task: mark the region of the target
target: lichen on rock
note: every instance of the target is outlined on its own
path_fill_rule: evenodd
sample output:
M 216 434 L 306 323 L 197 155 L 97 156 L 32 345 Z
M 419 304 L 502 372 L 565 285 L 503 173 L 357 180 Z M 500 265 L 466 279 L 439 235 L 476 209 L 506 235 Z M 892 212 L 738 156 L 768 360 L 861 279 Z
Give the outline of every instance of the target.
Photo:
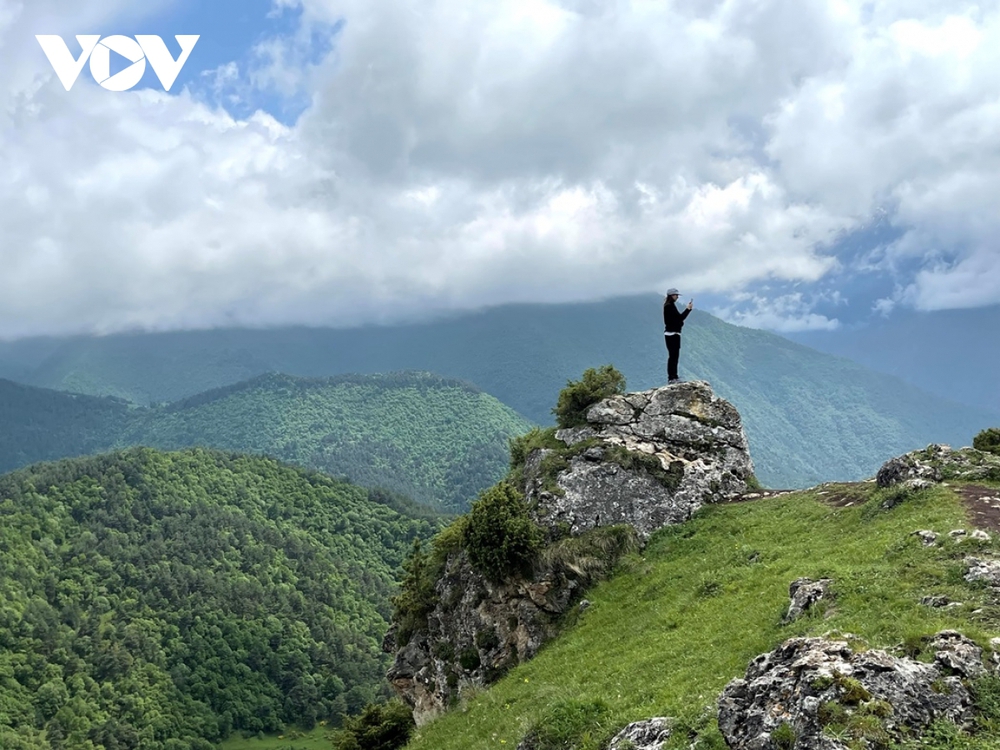
M 883 464 L 876 476 L 876 482 L 879 487 L 886 488 L 900 485 L 920 489 L 947 480 L 965 481 L 1000 480 L 1000 455 L 967 447 L 955 450 L 946 445 L 932 444 L 926 448 L 889 459 Z
M 922 731 L 938 720 L 948 720 L 963 728 L 973 720 L 973 699 L 966 684 L 985 675 L 982 648 L 955 631 L 944 631 L 931 638 L 926 650 L 934 655 L 931 664 L 877 650 L 854 651 L 846 639 L 794 638 L 751 662 L 744 677 L 729 682 L 719 699 L 719 726 L 728 746 L 734 750 L 768 750 L 773 747 L 776 734 L 782 736 L 794 750 L 847 750 L 851 742 L 871 740 L 878 747 Z

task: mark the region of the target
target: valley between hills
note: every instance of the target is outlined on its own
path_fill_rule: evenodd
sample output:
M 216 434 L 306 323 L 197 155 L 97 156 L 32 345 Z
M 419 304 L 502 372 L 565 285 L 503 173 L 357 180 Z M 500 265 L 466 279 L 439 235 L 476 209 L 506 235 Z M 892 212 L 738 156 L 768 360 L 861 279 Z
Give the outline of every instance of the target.
M 992 518 L 1000 516 L 1000 469 L 991 469 L 990 449 L 927 454 L 895 482 L 867 481 L 884 461 L 937 439 L 923 439 L 936 428 L 958 446 L 989 433 L 992 416 L 939 401 L 856 366 L 705 317 L 698 319 L 704 347 L 688 357 L 689 367 L 722 374 L 717 385 L 697 382 L 639 392 L 614 368 L 603 367 L 552 391 L 548 419 L 530 420 L 510 405 L 466 381 L 418 372 L 310 377 L 268 373 L 154 406 L 0 380 L 0 458 L 9 472 L 0 478 L 0 562 L 6 571 L 0 613 L 0 744 L 13 750 L 132 748 L 155 750 L 308 750 L 388 750 L 400 746 L 401 718 L 372 711 L 398 693 L 419 720 L 406 747 L 603 750 L 629 722 L 665 716 L 659 748 L 747 747 L 728 734 L 719 695 L 754 659 L 794 637 L 846 637 L 854 647 L 932 663 L 937 633 L 960 630 L 991 671 L 992 638 L 1000 632 L 1000 602 L 989 579 L 972 576 L 970 557 L 987 564 L 1000 555 Z M 1000 739 L 1000 709 L 991 714 L 992 671 L 960 682 L 969 697 L 960 720 L 902 730 L 848 700 L 817 736 L 839 747 L 993 747 Z M 764 731 L 772 747 L 806 748 L 810 721 L 792 714 Z M 820 605 L 789 621 L 789 586 L 798 580 L 829 581 Z M 825 469 L 835 480 L 792 491 L 763 490 L 760 486 L 805 486 Z M 955 457 L 975 463 L 973 475 L 948 469 Z

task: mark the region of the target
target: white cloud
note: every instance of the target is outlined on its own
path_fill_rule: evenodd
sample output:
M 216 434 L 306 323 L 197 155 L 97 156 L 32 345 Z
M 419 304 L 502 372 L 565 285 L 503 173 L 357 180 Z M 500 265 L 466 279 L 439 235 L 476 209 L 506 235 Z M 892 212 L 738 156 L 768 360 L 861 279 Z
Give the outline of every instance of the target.
M 819 299 L 807 300 L 801 292 L 794 293 L 772 296 L 741 294 L 734 295 L 734 305 L 713 310 L 714 314 L 732 323 L 748 327 L 790 333 L 817 330 L 834 330 L 840 327 L 840 321 L 812 311 Z M 845 301 L 841 299 L 839 294 L 834 294 L 827 301 L 838 304 Z
M 473 4 L 451 0 L 283 0 L 275 8 L 301 8 L 303 26 L 291 36 L 261 41 L 256 50 L 265 62 L 251 77 L 257 86 L 311 97 L 312 105 L 291 128 L 261 113 L 242 122 L 187 95 L 109 94 L 83 80 L 68 96 L 46 70 L 44 57 L 23 41 L 41 13 L 54 18 L 72 5 L 45 0 L 28 9 L 0 0 L 0 58 L 6 118 L 0 118 L 0 262 L 0 336 L 76 330 L 399 319 L 434 310 L 520 300 L 574 300 L 675 286 L 707 292 L 731 293 L 763 279 L 812 283 L 839 265 L 829 250 L 839 236 L 862 225 L 878 205 L 892 206 L 892 220 L 908 232 L 881 257 L 887 263 L 934 253 L 938 265 L 925 267 L 899 298 L 913 305 L 1000 301 L 1000 289 L 979 278 L 997 269 L 995 196 L 1000 188 L 1000 16 L 994 3 L 890 2 L 876 5 L 842 0 L 717 0 L 710 2 L 504 0 Z M 755 307 L 741 319 L 781 330 L 835 326 L 792 295 Z M 75 21 L 101 7 L 111 17 L 125 5 L 72 3 L 76 17 L 34 33 L 73 33 Z M 224 65 L 208 76 L 218 89 L 239 97 L 238 69 Z M 329 56 L 314 62 L 314 39 L 343 21 Z

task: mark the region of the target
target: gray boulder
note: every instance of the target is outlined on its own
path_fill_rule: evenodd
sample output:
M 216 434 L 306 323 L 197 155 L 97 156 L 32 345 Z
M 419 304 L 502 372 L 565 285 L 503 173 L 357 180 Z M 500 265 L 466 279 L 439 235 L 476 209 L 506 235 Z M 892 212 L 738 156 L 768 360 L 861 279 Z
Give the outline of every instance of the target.
M 988 559 L 972 557 L 968 557 L 963 561 L 967 571 L 964 576 L 965 580 L 970 582 L 983 581 L 989 586 L 994 587 L 1000 587 L 1000 560 Z
M 558 431 L 556 437 L 572 449 L 552 476 L 545 473 L 551 451 L 535 451 L 525 465 L 525 494 L 536 509 L 536 521 L 546 526 L 579 534 L 593 527 L 628 523 L 644 538 L 663 526 L 684 522 L 704 504 L 732 500 L 745 493 L 753 468 L 740 415 L 731 404 L 715 395 L 707 383 L 696 381 L 653 390 L 616 396 L 599 402 L 588 410 L 586 426 Z
M 468 688 L 490 684 L 512 667 L 533 657 L 541 647 L 557 633 L 557 619 L 574 605 L 588 580 L 560 565 L 539 565 L 532 580 L 518 579 L 495 584 L 472 568 L 466 553 L 462 552 L 448 559 L 444 573 L 435 586 L 438 602 L 428 616 L 427 629 L 416 632 L 403 647 L 397 643 L 396 627 L 391 628 L 383 643 L 383 649 L 395 655 L 387 677 L 397 694 L 413 708 L 416 722 L 421 725 L 439 715 Z
M 920 489 L 930 486 L 935 483 L 951 480 L 974 482 L 1000 475 L 1000 456 L 968 447 L 956 450 L 945 445 L 931 444 L 927 448 L 890 459 L 880 468 L 876 476 L 877 486 L 884 488 L 900 485 Z
M 671 720 L 666 717 L 656 717 L 647 720 L 635 722 L 627 726 L 612 739 L 607 747 L 607 750 L 662 750 L 672 734 L 672 727 Z
M 940 718 L 965 727 L 972 719 L 972 699 L 964 681 L 983 675 L 982 651 L 976 644 L 953 631 L 943 631 L 929 645 L 935 656 L 933 664 L 894 656 L 880 650 L 854 652 L 847 641 L 818 638 L 794 638 L 751 662 L 744 678 L 730 681 L 719 698 L 719 727 L 729 747 L 735 750 L 771 750 L 779 736 L 793 750 L 847 750 L 853 740 L 876 739 L 883 745 L 921 731 Z
M 789 623 L 801 616 L 815 605 L 819 601 L 828 595 L 832 579 L 825 578 L 817 580 L 806 578 L 799 578 L 791 583 L 789 591 L 790 601 L 788 609 L 783 619 L 783 623 Z

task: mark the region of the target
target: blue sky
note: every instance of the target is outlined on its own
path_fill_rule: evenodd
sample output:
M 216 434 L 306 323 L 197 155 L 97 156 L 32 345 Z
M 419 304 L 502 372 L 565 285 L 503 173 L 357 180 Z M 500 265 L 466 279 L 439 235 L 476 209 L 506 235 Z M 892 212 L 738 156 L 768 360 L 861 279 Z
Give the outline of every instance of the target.
M 164 39 L 175 58 L 181 50 L 173 36 L 183 34 L 199 34 L 200 39 L 175 84 L 179 89 L 186 87 L 200 97 L 225 107 L 236 117 L 246 117 L 261 108 L 287 124 L 293 124 L 309 102 L 301 97 L 287 97 L 274 90 L 263 90 L 247 86 L 232 86 L 229 93 L 238 87 L 241 97 L 238 102 L 226 97 L 216 98 L 211 86 L 215 79 L 213 72 L 230 63 L 236 63 L 244 83 L 250 71 L 261 64 L 260 56 L 255 50 L 258 45 L 278 37 L 294 34 L 299 25 L 302 10 L 294 7 L 275 8 L 270 0 L 177 0 L 136 21 L 134 8 L 127 11 L 122 19 L 108 22 L 92 32 L 104 36 L 119 34 L 130 36 L 137 34 L 155 34 Z M 137 88 L 162 88 L 151 68 L 147 67 L 146 74 Z M 322 45 L 318 44 L 310 60 L 315 61 L 322 52 Z M 128 61 L 119 58 L 117 70 L 113 64 L 112 73 L 128 65 Z
M 8 118 L 0 122 L 0 263 L 0 337 L 55 333 L 297 323 L 345 325 L 407 319 L 510 302 L 576 301 L 679 287 L 699 305 L 736 322 L 788 332 L 845 328 L 901 312 L 1000 305 L 1000 110 L 1000 1 L 730 0 L 724 3 L 595 3 L 576 0 L 503 0 L 475 5 L 459 0 L 40 0 L 29 4 L 0 0 L 0 92 Z M 152 72 L 131 92 L 104 91 L 84 72 L 71 93 L 62 90 L 33 34 L 158 34 L 177 52 L 175 34 L 200 34 L 200 40 L 172 91 L 165 95 Z

